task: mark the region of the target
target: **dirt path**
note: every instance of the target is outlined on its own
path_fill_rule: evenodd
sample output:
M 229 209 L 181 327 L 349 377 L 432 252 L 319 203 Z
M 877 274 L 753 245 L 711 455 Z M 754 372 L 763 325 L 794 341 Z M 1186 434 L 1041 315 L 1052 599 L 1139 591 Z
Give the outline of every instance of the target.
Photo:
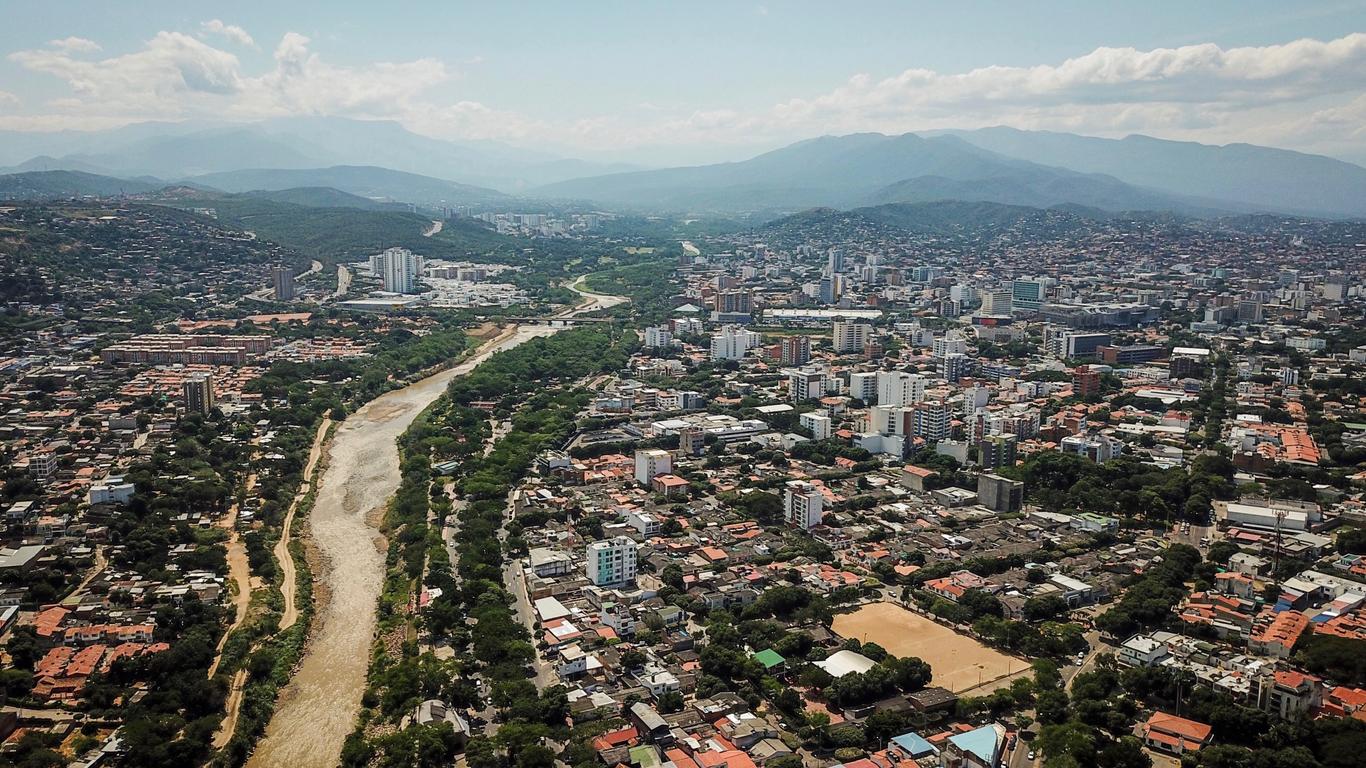
M 231 679 L 229 691 L 226 703 L 226 715 L 213 739 L 213 747 L 220 750 L 227 745 L 233 736 L 239 717 L 247 674 L 247 670 L 243 668 L 236 671 Z
M 283 692 L 265 734 L 247 765 L 251 767 L 330 768 L 338 763 L 343 741 L 353 728 L 364 688 L 384 571 L 383 540 L 376 528 L 380 510 L 400 484 L 396 441 L 414 418 L 443 392 L 451 379 L 468 373 L 490 355 L 536 337 L 550 335 L 561 329 L 544 326 L 513 327 L 480 346 L 476 353 L 458 365 L 399 390 L 386 393 L 357 410 L 338 427 L 327 451 L 328 460 L 319 482 L 314 508 L 308 519 L 312 540 L 325 561 L 318 578 L 318 591 L 327 596 L 317 611 L 307 650 L 295 674 Z
M 96 545 L 93 556 L 93 562 L 90 570 L 82 580 L 62 602 L 63 605 L 74 605 L 79 604 L 82 595 L 90 583 L 106 568 L 108 564 L 103 545 Z
M 208 672 L 208 677 L 212 679 L 220 666 L 223 650 L 229 637 L 241 624 L 245 620 L 251 599 L 250 569 L 245 547 L 236 528 L 236 522 L 239 511 L 239 503 L 234 503 L 227 514 L 218 522 L 218 526 L 227 530 L 230 534 L 226 544 L 226 558 L 229 571 L 229 582 L 236 587 L 232 595 L 234 611 L 234 619 L 222 635 L 216 647 L 216 654 Z M 254 472 L 247 477 L 244 485 L 244 494 L 250 493 L 256 484 L 257 476 Z
M 278 629 L 282 631 L 292 626 L 298 620 L 298 612 L 296 604 L 296 567 L 289 546 L 295 513 L 302 500 L 308 493 L 312 486 L 313 476 L 322 452 L 323 442 L 332 423 L 330 418 L 324 417 L 318 428 L 305 465 L 300 486 L 288 509 L 283 522 L 280 538 L 272 551 L 281 569 L 281 589 L 284 606 Z

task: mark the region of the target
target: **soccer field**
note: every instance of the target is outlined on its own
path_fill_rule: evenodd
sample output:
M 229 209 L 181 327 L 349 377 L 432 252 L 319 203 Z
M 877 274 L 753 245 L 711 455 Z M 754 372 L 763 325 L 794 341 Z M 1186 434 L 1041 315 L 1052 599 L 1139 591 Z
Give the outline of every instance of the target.
M 874 642 L 898 657 L 915 656 L 930 664 L 933 671 L 933 684 L 957 693 L 976 688 L 1000 679 L 1004 685 L 1007 678 L 1028 669 L 1027 662 L 1001 653 L 951 629 L 893 603 L 881 602 L 866 605 L 851 613 L 836 615 L 832 627 L 833 631 L 844 638 L 856 638 L 862 642 Z

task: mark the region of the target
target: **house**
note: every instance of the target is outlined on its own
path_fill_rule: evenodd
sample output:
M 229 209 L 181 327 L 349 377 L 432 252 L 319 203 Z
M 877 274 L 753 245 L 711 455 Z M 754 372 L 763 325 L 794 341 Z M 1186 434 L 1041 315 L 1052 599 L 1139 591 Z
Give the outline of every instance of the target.
M 913 465 L 906 465 L 900 475 L 899 481 L 902 486 L 913 491 L 926 492 L 926 482 L 939 474 L 933 470 Z
M 1116 655 L 1119 664 L 1134 667 L 1156 667 L 1171 654 L 1167 645 L 1150 636 L 1136 635 L 1127 640 L 1120 646 Z
M 1144 744 L 1150 748 L 1178 756 L 1187 752 L 1198 751 L 1211 743 L 1212 726 L 1206 724 L 1161 712 L 1156 712 L 1145 722 L 1135 726 L 1135 734 Z
M 1309 618 L 1299 611 L 1289 610 L 1278 613 L 1270 623 L 1259 629 L 1255 629 L 1249 640 L 1249 649 L 1255 652 L 1284 659 L 1289 657 L 1295 644 L 1303 633 L 1308 629 L 1311 622 Z
M 941 757 L 944 768 L 994 768 L 1000 763 L 1007 737 L 1004 726 L 992 723 L 963 733 L 952 735 L 944 742 Z
M 470 727 L 467 721 L 452 707 L 440 699 L 430 699 L 420 703 L 411 715 L 410 725 L 423 725 L 431 723 L 444 723 L 449 725 L 455 733 L 459 744 L 463 747 L 470 737 Z
M 967 590 L 984 588 L 988 584 L 983 578 L 969 571 L 963 570 L 952 573 L 948 576 L 942 578 L 929 580 L 924 585 L 927 590 L 939 596 L 956 603 Z
M 1317 677 L 1294 671 L 1280 670 L 1261 680 L 1265 698 L 1263 708 L 1285 720 L 1293 721 L 1321 707 L 1323 703 L 1323 684 Z
M 673 739 L 670 729 L 667 723 L 653 707 L 644 702 L 635 702 L 628 711 L 628 716 L 638 732 L 645 740 L 660 744 L 667 744 L 672 743 Z

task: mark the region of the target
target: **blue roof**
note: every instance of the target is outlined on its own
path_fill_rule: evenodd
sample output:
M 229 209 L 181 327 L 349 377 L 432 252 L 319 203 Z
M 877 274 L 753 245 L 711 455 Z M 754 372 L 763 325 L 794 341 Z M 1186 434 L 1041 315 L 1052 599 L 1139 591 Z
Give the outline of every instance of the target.
M 891 738 L 891 742 L 906 752 L 914 759 L 928 754 L 937 754 L 938 750 L 920 735 L 914 732 L 908 732 Z
M 998 752 L 998 733 L 994 725 L 985 725 L 968 732 L 949 737 L 949 741 L 965 752 L 971 753 L 990 765 L 996 763 Z

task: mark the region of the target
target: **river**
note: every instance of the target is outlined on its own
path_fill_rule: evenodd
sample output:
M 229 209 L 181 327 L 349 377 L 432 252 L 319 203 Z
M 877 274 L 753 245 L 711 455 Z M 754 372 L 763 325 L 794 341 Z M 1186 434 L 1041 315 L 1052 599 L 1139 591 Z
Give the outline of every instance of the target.
M 344 738 L 353 730 L 360 706 L 376 623 L 377 602 L 384 575 L 382 540 L 375 527 L 382 507 L 399 486 L 399 462 L 396 441 L 418 414 L 444 392 L 451 379 L 468 373 L 491 354 L 514 347 L 530 339 L 553 334 L 562 328 L 523 326 L 504 333 L 481 346 L 477 353 L 458 365 L 370 401 L 347 418 L 335 433 L 309 522 L 313 541 L 327 563 L 318 580 L 319 592 L 328 595 L 300 666 L 282 694 L 265 734 L 247 765 L 251 768 L 331 768 L 338 764 Z

